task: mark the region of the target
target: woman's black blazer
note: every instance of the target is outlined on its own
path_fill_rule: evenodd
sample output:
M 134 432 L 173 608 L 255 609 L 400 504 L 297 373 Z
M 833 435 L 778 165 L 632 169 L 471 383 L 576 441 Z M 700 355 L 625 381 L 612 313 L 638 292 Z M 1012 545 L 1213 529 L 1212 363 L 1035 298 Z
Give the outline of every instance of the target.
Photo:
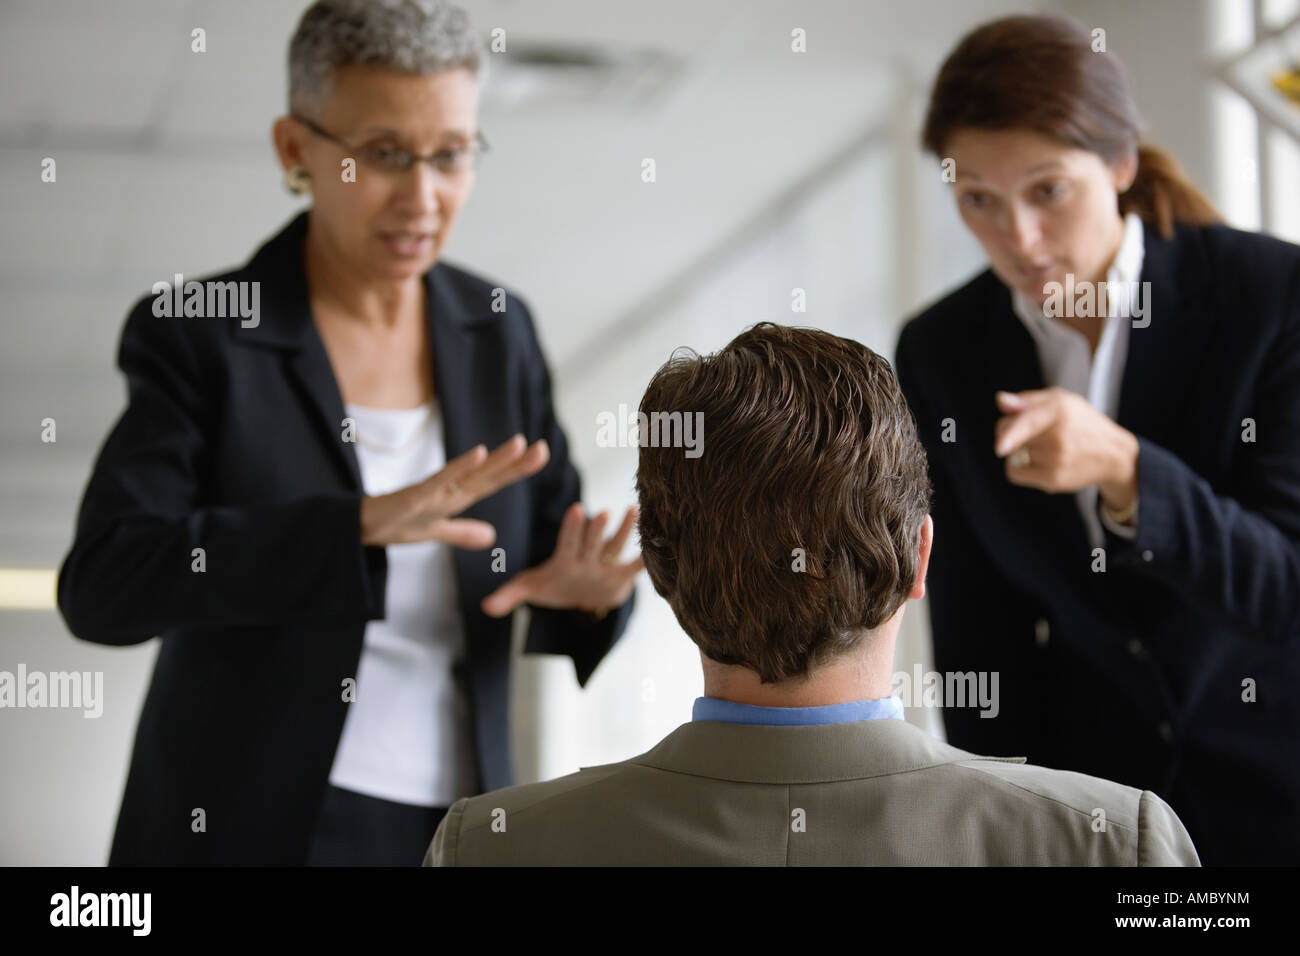
M 361 481 L 354 446 L 343 438 L 344 405 L 327 354 L 311 318 L 302 254 L 308 211 L 262 246 L 244 267 L 211 280 L 261 283 L 259 320 L 154 316 L 152 295 L 137 303 L 126 319 L 117 362 L 128 380 L 129 404 L 99 452 L 58 582 L 58 606 L 73 635 L 96 643 L 129 646 L 162 635 L 162 644 L 142 711 L 109 864 L 303 864 L 346 714 L 342 683 L 356 676 L 366 621 L 385 617 L 386 550 L 360 544 Z M 465 680 L 472 705 L 481 790 L 512 784 L 508 712 L 511 620 L 487 617 L 479 601 L 514 573 L 550 557 L 566 507 L 580 499 L 580 482 L 553 411 L 548 371 L 526 306 L 508 294 L 502 312 L 492 283 L 441 262 L 426 273 L 429 326 L 448 460 L 482 442 L 491 448 L 518 432 L 548 441 L 551 459 L 543 472 L 493 494 L 464 513 L 495 526 L 507 573 L 493 570 L 493 551 L 454 550 L 457 592 L 468 647 Z M 579 613 L 533 609 L 525 651 L 571 655 L 582 685 L 624 630 L 635 598 L 601 620 Z M 201 547 L 206 570 L 193 570 Z
M 1300 246 L 1223 227 L 1179 227 L 1169 240 L 1147 225 L 1141 280 L 1150 282 L 1149 326 L 1131 328 L 1117 421 L 1140 438 L 1137 540 L 1106 534 L 1101 571 L 1072 494 L 1049 494 L 1011 484 L 993 450 L 996 391 L 1044 387 L 1034 342 L 1014 313 L 1007 287 L 988 270 L 907 323 L 897 344 L 896 369 L 926 448 L 934 487 L 935 537 L 928 581 L 936 667 L 940 672 L 999 671 L 1000 711 L 990 719 L 972 707 L 945 709 L 945 726 L 953 745 L 988 755 L 1024 755 L 1033 763 L 1093 774 L 1158 793 L 1179 813 L 1206 864 L 1300 862 Z

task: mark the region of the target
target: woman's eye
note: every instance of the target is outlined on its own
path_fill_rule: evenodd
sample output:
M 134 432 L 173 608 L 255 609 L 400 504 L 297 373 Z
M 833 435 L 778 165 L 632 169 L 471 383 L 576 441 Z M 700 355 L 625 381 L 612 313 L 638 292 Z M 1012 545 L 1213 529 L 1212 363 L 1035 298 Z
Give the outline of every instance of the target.
M 1050 200 L 1057 199 L 1063 196 L 1066 189 L 1065 184 L 1057 182 L 1053 183 L 1042 184 L 1038 188 L 1038 193 L 1041 198 L 1045 200 Z
M 399 168 L 405 164 L 405 151 L 387 146 L 370 146 L 363 150 L 365 157 L 378 165 Z
M 451 148 L 434 153 L 436 163 L 443 169 L 459 169 L 465 164 L 469 151 L 462 148 Z
M 989 198 L 985 193 L 971 192 L 967 192 L 962 195 L 960 199 L 963 206 L 972 209 L 981 209 L 989 206 Z

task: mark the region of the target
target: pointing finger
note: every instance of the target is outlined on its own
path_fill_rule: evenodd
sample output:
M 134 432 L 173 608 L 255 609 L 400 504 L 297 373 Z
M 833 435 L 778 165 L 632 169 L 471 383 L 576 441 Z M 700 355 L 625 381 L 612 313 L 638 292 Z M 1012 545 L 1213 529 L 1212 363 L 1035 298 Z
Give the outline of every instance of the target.
M 1051 426 L 1055 420 L 1057 412 L 1054 406 L 1041 403 L 1031 405 L 1024 410 L 1006 418 L 1011 423 L 1003 427 L 1000 435 L 996 435 L 995 446 L 995 454 L 999 457 L 1004 457 L 1012 451 L 1027 443 Z

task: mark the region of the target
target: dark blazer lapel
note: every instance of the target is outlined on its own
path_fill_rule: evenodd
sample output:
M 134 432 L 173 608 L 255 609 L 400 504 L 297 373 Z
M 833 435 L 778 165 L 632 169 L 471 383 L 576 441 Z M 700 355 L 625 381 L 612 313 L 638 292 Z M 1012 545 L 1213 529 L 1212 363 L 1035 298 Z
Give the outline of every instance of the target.
M 285 365 L 314 408 L 328 443 L 336 450 L 338 459 L 346 471 L 353 490 L 362 491 L 363 487 L 354 443 L 342 440 L 343 421 L 346 414 L 334 371 L 323 343 L 309 315 L 307 321 L 308 331 L 304 338 L 303 347 L 292 356 Z
M 482 442 L 491 451 L 514 432 L 523 430 L 523 423 L 514 421 L 505 402 L 492 390 L 502 387 L 493 378 L 500 375 L 507 358 L 492 348 L 483 331 L 490 323 L 504 319 L 494 313 L 477 314 L 475 304 L 459 291 L 446 267 L 436 264 L 425 276 L 428 306 L 427 315 L 437 392 L 444 426 L 444 445 L 447 462 Z M 517 488 L 510 487 L 472 505 L 459 516 L 489 522 L 498 532 L 493 547 L 502 547 L 517 561 L 527 532 L 527 516 L 518 509 Z M 478 600 L 505 580 L 493 573 L 486 552 L 455 548 L 453 552 L 462 609 L 468 621 L 488 620 L 478 605 Z M 471 641 L 471 656 L 476 652 Z
M 427 307 L 426 318 L 432 355 L 436 390 L 443 418 L 445 455 L 448 461 L 484 440 L 474 434 L 472 427 L 475 406 L 469 365 L 470 357 L 469 331 L 464 327 L 467 317 L 465 306 L 451 288 L 444 270 L 436 266 L 425 274 Z
M 1185 233 L 1166 240 L 1149 223 L 1145 230 L 1145 247 L 1140 281 L 1150 283 L 1145 327 L 1130 327 L 1117 422 L 1134 433 L 1166 446 L 1179 429 L 1186 397 L 1193 383 L 1186 371 L 1196 366 L 1198 356 L 1203 354 L 1210 330 L 1209 323 L 1198 319 L 1199 303 L 1211 300 L 1201 293 L 1208 267 L 1188 268 L 1179 261 L 1179 254 L 1189 239 Z
M 309 216 L 305 210 L 257 252 L 245 269 L 254 281 L 261 281 L 261 314 L 258 326 L 243 328 L 236 323 L 231 330 L 235 341 L 246 346 L 278 349 L 285 353 L 284 369 L 313 411 L 321 439 L 331 448 L 350 489 L 361 491 L 363 486 L 354 445 L 341 439 L 345 412 L 336 377 L 323 342 L 314 324 L 305 272 L 303 245 Z

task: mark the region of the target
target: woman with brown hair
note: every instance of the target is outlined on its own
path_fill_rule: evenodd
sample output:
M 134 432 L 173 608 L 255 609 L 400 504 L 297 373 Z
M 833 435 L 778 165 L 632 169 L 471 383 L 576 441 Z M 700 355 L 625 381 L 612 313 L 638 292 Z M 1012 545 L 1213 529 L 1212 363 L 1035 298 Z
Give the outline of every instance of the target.
M 1058 17 L 1022 16 L 991 22 L 965 36 L 943 65 L 932 92 L 922 140 L 950 171 L 960 215 L 989 257 L 991 267 L 908 322 L 897 345 L 896 367 L 931 462 L 935 542 L 929 577 L 936 667 L 942 671 L 999 671 L 1002 698 L 996 719 L 956 706 L 944 711 L 949 742 L 980 753 L 1025 755 L 1031 762 L 1106 777 L 1159 793 L 1180 814 L 1206 864 L 1300 862 L 1300 709 L 1293 693 L 1300 673 L 1300 247 L 1229 228 L 1165 153 L 1139 142 L 1140 121 L 1121 65 L 1112 53 L 1094 51 L 1089 33 Z

